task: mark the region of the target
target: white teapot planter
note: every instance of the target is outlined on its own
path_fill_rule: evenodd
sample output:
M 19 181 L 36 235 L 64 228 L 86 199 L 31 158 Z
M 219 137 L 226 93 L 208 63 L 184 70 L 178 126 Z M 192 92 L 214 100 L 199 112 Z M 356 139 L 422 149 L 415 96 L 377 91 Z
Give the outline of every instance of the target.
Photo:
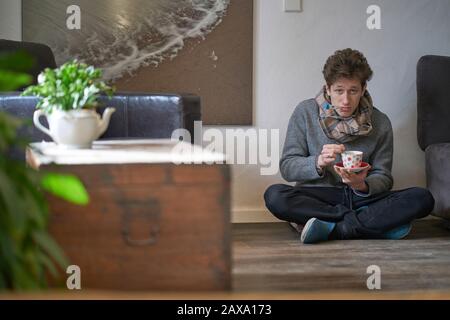
M 77 149 L 91 148 L 92 142 L 100 137 L 106 130 L 109 124 L 110 118 L 116 108 L 106 108 L 102 118 L 95 110 L 89 109 L 85 109 L 65 111 L 54 110 L 51 114 L 47 114 L 42 110 L 35 110 L 33 117 L 33 121 L 36 127 L 43 132 L 48 135 L 59 145 L 66 148 Z M 48 129 L 39 122 L 41 116 L 46 116 L 49 125 Z

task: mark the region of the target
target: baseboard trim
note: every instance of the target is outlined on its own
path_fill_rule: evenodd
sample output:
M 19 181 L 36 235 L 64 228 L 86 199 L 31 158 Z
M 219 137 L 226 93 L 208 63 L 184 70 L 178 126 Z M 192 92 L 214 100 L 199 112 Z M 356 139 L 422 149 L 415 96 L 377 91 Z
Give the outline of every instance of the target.
M 282 221 L 273 216 L 267 209 L 263 208 L 240 208 L 232 210 L 232 223 L 257 223 L 278 222 L 282 222 Z

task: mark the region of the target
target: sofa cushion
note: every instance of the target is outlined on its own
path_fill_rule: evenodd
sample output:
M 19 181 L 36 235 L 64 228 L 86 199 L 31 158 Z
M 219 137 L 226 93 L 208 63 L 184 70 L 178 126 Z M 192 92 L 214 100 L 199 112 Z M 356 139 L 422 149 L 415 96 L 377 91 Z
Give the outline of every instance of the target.
M 435 199 L 435 206 L 432 214 L 444 218 L 450 219 L 450 196 L 449 192 L 450 174 L 450 143 L 440 143 L 438 144 L 433 144 L 427 147 L 425 151 L 426 167 L 427 186 Z

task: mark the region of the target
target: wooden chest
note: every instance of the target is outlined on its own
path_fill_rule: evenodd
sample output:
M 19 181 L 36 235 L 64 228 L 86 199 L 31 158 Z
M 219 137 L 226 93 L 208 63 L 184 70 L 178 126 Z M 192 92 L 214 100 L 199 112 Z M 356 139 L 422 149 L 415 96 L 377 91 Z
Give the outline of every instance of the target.
M 75 174 L 82 180 L 90 196 L 90 203 L 86 206 L 77 206 L 52 196 L 48 196 L 51 214 L 49 231 L 66 253 L 71 263 L 81 268 L 81 288 L 125 290 L 228 290 L 231 285 L 230 184 L 229 166 L 222 164 L 184 164 L 176 165 L 169 161 L 171 156 L 167 153 L 170 142 L 157 140 L 135 142 L 111 141 L 97 142 L 92 150 L 68 151 L 55 151 L 46 144 L 33 144 L 28 151 L 28 163 L 40 170 Z M 209 157 L 205 152 L 201 157 Z

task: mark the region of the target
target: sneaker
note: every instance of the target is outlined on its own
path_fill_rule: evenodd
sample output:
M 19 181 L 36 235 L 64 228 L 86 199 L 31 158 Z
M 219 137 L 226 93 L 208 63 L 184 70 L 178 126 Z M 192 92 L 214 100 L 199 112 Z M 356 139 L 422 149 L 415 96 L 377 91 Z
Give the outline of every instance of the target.
M 294 222 L 289 222 L 290 225 L 296 232 L 301 233 L 303 229 L 303 225 L 298 224 Z
M 383 239 L 394 240 L 398 240 L 402 239 L 408 235 L 411 231 L 412 226 L 411 223 L 409 223 L 388 231 L 382 234 L 381 237 Z M 364 206 L 357 209 L 356 210 L 357 214 L 358 213 L 363 210 L 368 208 L 368 206 Z
M 328 238 L 335 226 L 335 223 L 323 221 L 316 218 L 311 218 L 306 223 L 301 234 L 301 242 L 305 244 L 310 244 L 328 240 Z
M 381 235 L 382 240 L 383 239 L 396 240 L 402 239 L 407 236 L 410 232 L 412 228 L 412 227 L 411 223 L 409 223 L 396 228 L 386 232 Z M 369 207 L 367 206 L 362 206 L 356 210 L 357 213 Z
M 389 231 L 382 234 L 383 239 L 396 240 L 402 239 L 407 236 L 410 232 L 412 228 L 412 227 L 411 223 L 409 223 L 393 229 Z

